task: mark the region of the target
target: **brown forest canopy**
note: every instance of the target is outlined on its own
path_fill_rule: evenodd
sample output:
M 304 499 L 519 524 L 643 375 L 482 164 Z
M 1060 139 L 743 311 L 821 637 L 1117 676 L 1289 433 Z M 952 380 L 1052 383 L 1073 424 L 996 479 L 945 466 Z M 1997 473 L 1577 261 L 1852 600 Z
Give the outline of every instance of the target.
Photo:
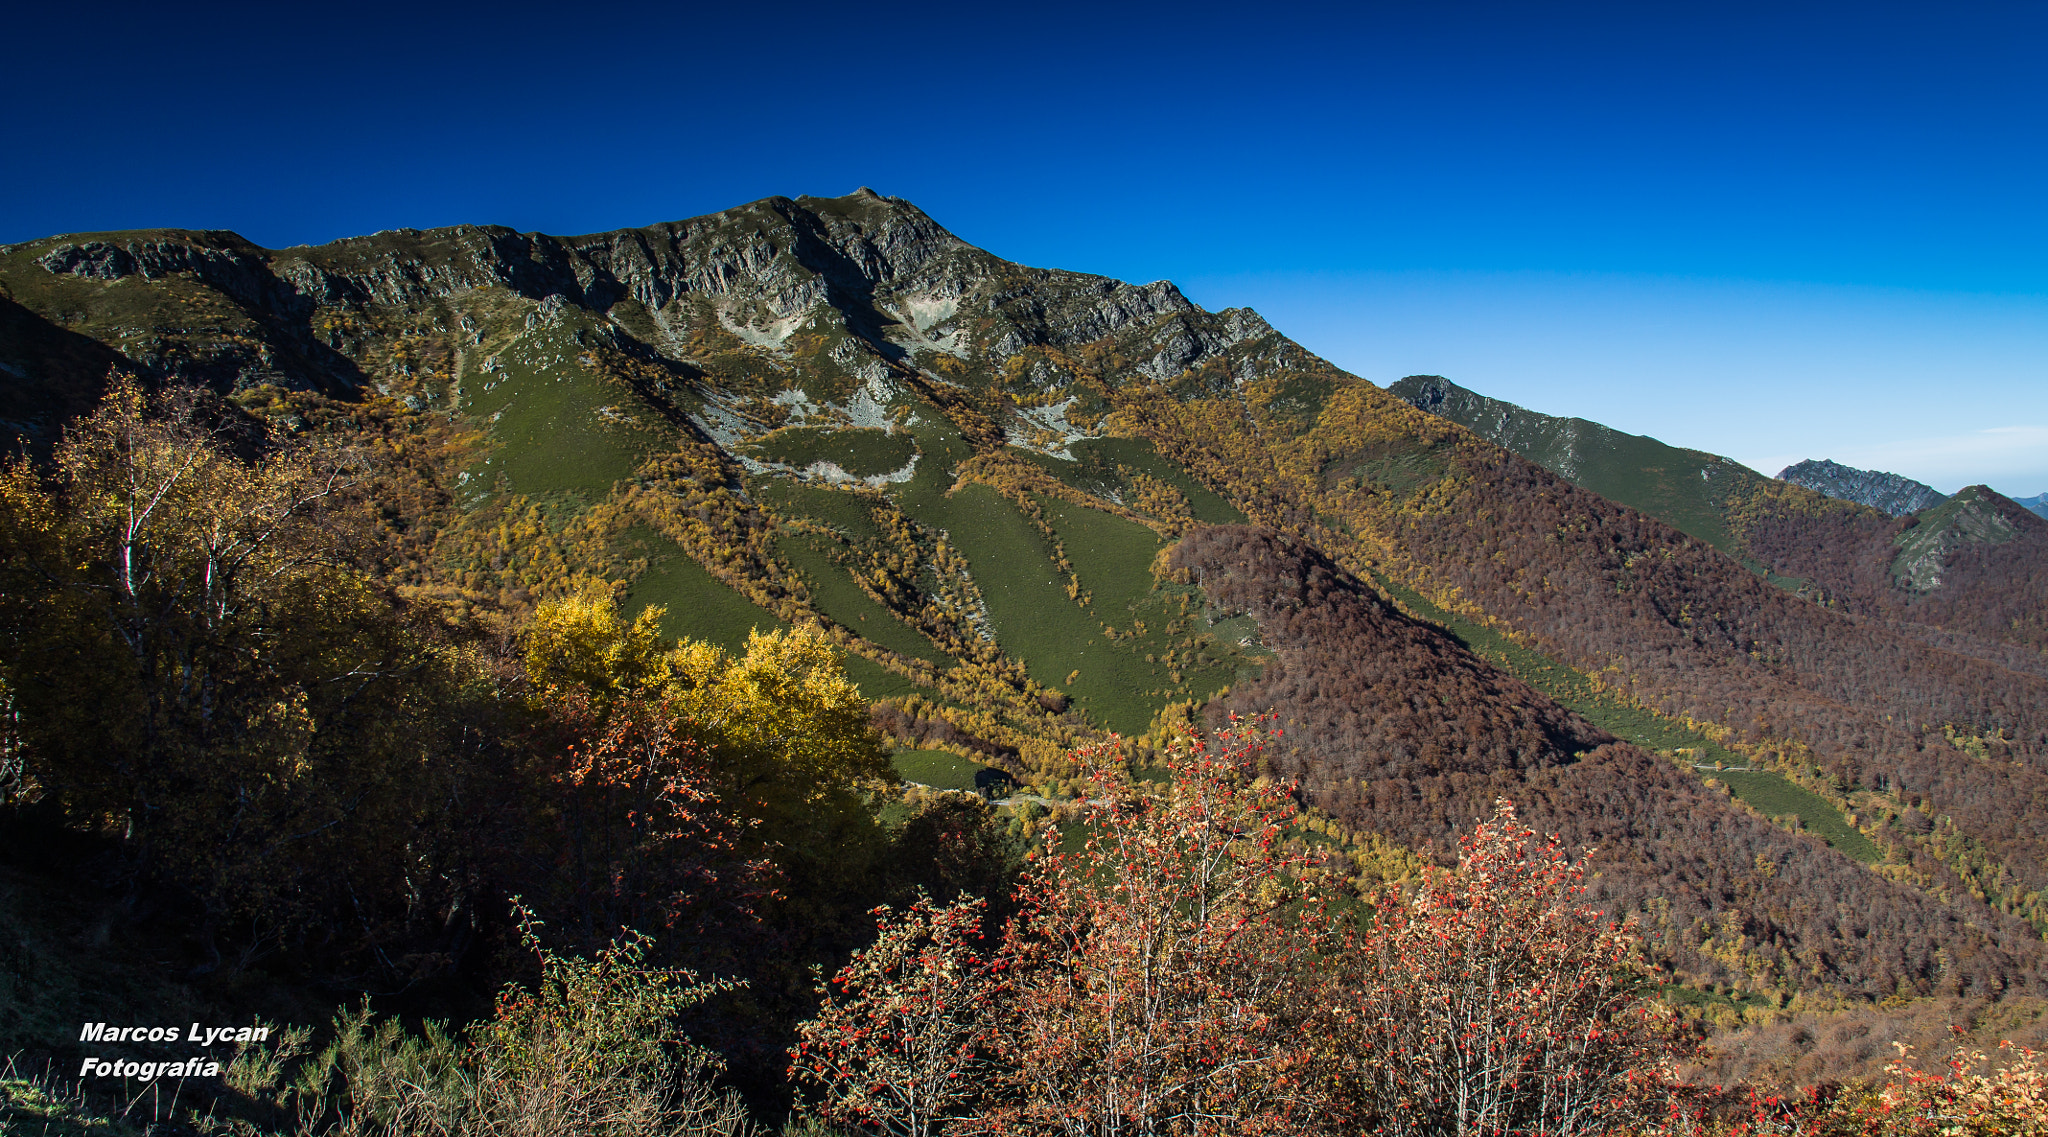
M 1474 656 L 1440 630 L 1407 617 L 1313 548 L 1269 530 L 1215 526 L 1195 531 L 1174 550 L 1173 565 L 1193 573 L 1217 607 L 1253 613 L 1277 659 L 1259 680 L 1238 686 L 1211 714 L 1272 709 L 1288 734 L 1269 754 L 1279 774 L 1302 780 L 1310 802 L 1410 846 L 1443 848 L 1499 797 L 1517 801 L 1536 827 L 1602 850 L 1592 894 L 1610 910 L 1646 913 L 1646 931 L 1671 965 L 1699 982 L 1726 983 L 1743 974 L 1743 953 L 1762 953 L 1771 971 L 1798 985 L 1821 983 L 1883 995 L 1928 984 L 1979 993 L 2042 988 L 2048 954 L 2026 924 L 1973 903 L 1960 913 L 1876 875 L 1814 838 L 1791 835 L 1732 804 L 1671 763 L 1613 739 L 1530 687 Z

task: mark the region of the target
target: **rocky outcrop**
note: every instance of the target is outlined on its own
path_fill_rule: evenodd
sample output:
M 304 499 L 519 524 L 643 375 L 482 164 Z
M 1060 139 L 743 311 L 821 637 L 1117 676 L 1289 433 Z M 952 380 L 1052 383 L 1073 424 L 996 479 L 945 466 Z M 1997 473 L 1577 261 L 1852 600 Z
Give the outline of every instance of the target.
M 1971 545 L 2003 545 L 2025 532 L 2038 534 L 2041 527 L 2019 505 L 1983 486 L 1970 486 L 1923 513 L 1896 541 L 1898 551 L 1892 566 L 1892 575 L 1900 587 L 1925 593 L 1945 586 L 1947 568 L 1956 550 Z
M 268 253 L 233 233 L 167 231 L 154 236 L 124 239 L 96 239 L 58 243 L 34 259 L 47 272 L 110 281 L 133 275 L 154 281 L 180 273 L 190 274 L 246 309 L 281 315 L 304 312 L 310 305 L 271 271 Z
M 1837 499 L 1850 501 L 1878 509 L 1893 516 L 1905 516 L 1937 505 L 1948 499 L 1931 487 L 1897 474 L 1856 469 L 1828 460 L 1806 460 L 1782 470 L 1776 477 Z

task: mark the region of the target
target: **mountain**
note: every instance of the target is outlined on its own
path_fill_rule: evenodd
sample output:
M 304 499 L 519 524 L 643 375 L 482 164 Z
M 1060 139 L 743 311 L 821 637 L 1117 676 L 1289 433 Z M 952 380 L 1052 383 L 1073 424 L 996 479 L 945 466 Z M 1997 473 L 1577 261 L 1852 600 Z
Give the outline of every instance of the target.
M 1803 463 L 1770 480 L 1725 457 L 1678 448 L 1581 419 L 1556 418 L 1477 394 L 1437 376 L 1412 376 L 1389 389 L 1413 406 L 1450 419 L 1612 501 L 1625 504 L 1701 539 L 1788 591 L 1840 610 L 1884 618 L 1915 638 L 2025 671 L 2048 673 L 2043 622 L 2048 597 L 2033 567 L 2045 545 L 2030 522 L 2012 518 L 2017 507 L 1980 486 L 1949 499 L 1896 475 L 1849 470 L 1832 463 Z M 1929 499 L 1937 504 L 1896 519 L 1879 507 Z
M 1142 285 L 1008 263 L 957 238 L 911 204 L 864 190 L 842 198 L 773 198 L 702 218 L 570 238 L 481 226 L 392 231 L 311 248 L 264 250 L 231 233 L 171 231 L 69 235 L 0 248 L 0 389 L 13 433 L 35 452 L 98 397 L 115 366 L 157 384 L 203 384 L 276 435 L 344 439 L 376 461 L 382 575 L 408 601 L 520 613 L 592 576 L 618 584 L 632 606 L 663 605 L 665 632 L 738 645 L 752 627 L 822 627 L 899 745 L 951 749 L 1048 789 L 1070 788 L 1069 746 L 1242 711 L 1275 710 L 1289 733 L 1271 756 L 1370 869 L 1375 850 L 1427 856 L 1504 794 L 1535 824 L 1603 847 L 1602 903 L 1640 916 L 1661 960 L 1686 982 L 1777 993 L 1818 987 L 1858 996 L 2048 990 L 2048 834 L 2048 680 L 1837 602 L 1828 588 L 1759 578 L 1838 530 L 1890 542 L 1905 523 L 1693 453 L 1581 426 L 1546 452 L 1571 478 L 1314 357 L 1247 308 L 1206 312 L 1165 281 Z
M 1893 516 L 1903 516 L 1931 508 L 1946 500 L 1945 496 L 1924 484 L 1893 473 L 1860 470 L 1827 460 L 1808 459 L 1782 470 L 1776 477 L 1839 499 L 1851 501 L 1877 509 Z
M 2012 500 L 2040 516 L 2048 519 L 2048 492 L 2029 498 L 2017 498 Z
M 1731 503 L 1748 498 L 1766 479 L 1729 458 L 1670 446 L 1647 436 L 1631 435 L 1585 419 L 1550 416 L 1473 392 L 1439 376 L 1409 376 L 1392 385 L 1388 391 L 1421 410 L 1447 418 L 1596 494 L 1657 518 L 1739 560 L 1750 559 L 1746 544 L 1731 524 Z
M 1916 524 L 1896 538 L 1897 552 L 1892 571 L 1901 586 L 1920 592 L 1932 592 L 1945 587 L 1944 575 L 1953 552 L 1968 545 L 2001 546 L 2025 534 L 2031 535 L 2040 527 L 2023 516 L 2018 505 L 1983 486 L 1970 486 L 1933 507 L 1915 513 Z

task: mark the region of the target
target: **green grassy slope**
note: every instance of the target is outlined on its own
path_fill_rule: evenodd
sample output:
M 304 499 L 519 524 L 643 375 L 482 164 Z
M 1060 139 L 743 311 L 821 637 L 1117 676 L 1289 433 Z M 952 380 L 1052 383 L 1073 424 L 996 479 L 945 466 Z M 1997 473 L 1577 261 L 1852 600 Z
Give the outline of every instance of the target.
M 1153 560 L 1166 543 L 1149 529 L 1103 511 L 1050 499 L 1039 499 L 1089 601 L 1086 613 L 1091 628 L 1079 628 L 1096 647 L 1075 657 L 1075 690 L 1104 717 L 1142 728 L 1164 702 L 1206 699 L 1231 682 L 1245 655 L 1235 643 L 1208 636 L 1190 614 L 1204 609 L 1198 590 L 1159 584 L 1150 573 Z M 1116 640 L 1101 633 L 1104 627 L 1117 631 Z M 1128 734 L 1130 726 L 1111 724 Z
M 729 306 L 695 291 L 653 301 L 637 293 L 594 308 L 546 258 L 586 242 L 462 225 L 432 232 L 394 231 L 313 248 L 266 251 L 228 233 L 110 233 L 101 256 L 133 256 L 140 240 L 233 258 L 254 287 L 315 297 L 284 323 L 252 306 L 218 273 L 51 272 L 36 261 L 52 243 L 9 249 L 0 277 L 33 308 L 21 317 L 37 329 L 67 312 L 103 351 L 148 339 L 175 370 L 235 391 L 249 384 L 250 359 L 295 344 L 280 372 L 308 371 L 315 355 L 340 369 L 342 399 L 383 393 L 425 415 L 452 411 L 455 427 L 481 436 L 444 475 L 454 507 L 444 532 L 475 520 L 484 530 L 442 547 L 473 588 L 545 589 L 516 546 L 531 529 L 557 545 L 560 571 L 625 574 L 629 607 L 663 606 L 663 632 L 742 650 L 748 632 L 784 624 L 642 524 L 610 537 L 579 525 L 655 458 L 685 443 L 684 411 L 713 419 L 729 453 L 800 469 L 825 460 L 860 478 L 919 464 L 911 481 L 882 487 L 930 543 L 940 533 L 965 559 L 997 647 L 1098 725 L 1136 734 L 1168 703 L 1205 697 L 1257 662 L 1231 638 L 1218 647 L 1188 614 L 1204 608 L 1198 593 L 1151 580 L 1159 534 L 1105 512 L 1044 500 L 1036 522 L 986 486 L 954 489 L 959 464 L 974 455 L 946 411 L 898 385 L 888 415 L 909 430 L 849 427 L 837 411 L 810 418 L 870 382 L 857 322 L 823 305 L 789 326 L 754 298 Z M 850 544 L 786 528 L 772 547 L 823 615 L 880 647 L 947 667 L 957 662 L 853 582 L 847 555 L 882 556 L 903 533 L 876 524 L 873 498 L 766 472 L 728 482 L 778 518 L 824 525 Z M 1243 522 L 1230 502 L 1139 439 L 1089 439 L 1041 465 L 1056 476 L 1122 502 L 1149 493 L 1180 521 Z M 947 255 L 973 271 L 1046 292 L 1026 305 L 1040 317 L 1093 310 L 1100 281 L 1012 266 L 963 247 Z M 789 227 L 772 201 L 721 215 L 718 241 Z M 899 207 L 866 198 L 806 203 L 832 217 L 879 224 Z M 913 686 L 856 656 L 846 666 L 870 695 L 909 693 Z M 998 379 L 990 360 L 957 355 L 936 363 L 969 389 Z M 679 232 L 659 225 L 636 233 L 658 258 Z M 812 272 L 781 242 L 770 253 L 790 273 Z M 614 558 L 587 543 L 591 534 L 618 547 Z M 1088 602 L 1065 595 L 1071 570 Z M 1072 569 L 1056 564 L 1057 539 Z
M 1728 520 L 1727 503 L 1768 479 L 1729 459 L 1701 451 L 1673 447 L 1650 437 L 1627 434 L 1588 420 L 1550 416 L 1472 392 L 1435 376 L 1411 376 L 1390 386 L 1390 392 L 1412 404 L 1448 418 L 1599 495 L 1649 515 L 1756 567 Z
M 1153 592 L 1152 563 L 1166 542 L 1150 529 L 1103 511 L 1060 500 L 1036 497 L 1074 565 L 1083 590 L 1092 597 L 1092 606 L 1114 619 L 1133 610 Z
M 871 642 L 903 655 L 930 661 L 943 668 L 954 666 L 958 662 L 863 591 L 839 564 L 835 563 L 816 537 L 784 533 L 776 539 L 777 551 L 797 570 L 809 590 L 813 604 L 828 617 Z
M 833 429 L 794 427 L 777 431 L 758 444 L 759 455 L 765 460 L 802 468 L 821 461 L 832 462 L 854 477 L 869 477 L 899 470 L 909 462 L 915 452 L 912 437 L 906 433 L 886 434 L 878 429 Z
M 1015 787 L 1014 779 L 1008 773 L 946 751 L 917 749 L 897 750 L 892 756 L 892 767 L 904 780 L 939 789 L 973 792 L 1007 792 Z
M 485 487 L 501 485 L 512 492 L 532 494 L 563 490 L 594 498 L 608 492 L 616 482 L 631 475 L 646 453 L 674 440 L 675 432 L 636 399 L 595 373 L 589 355 L 575 342 L 581 320 L 563 319 L 559 324 L 542 326 L 519 336 L 491 358 L 495 369 L 461 376 L 464 413 L 487 427 L 495 447 L 479 464 Z
M 721 581 L 663 537 L 644 528 L 631 531 L 626 536 L 642 541 L 649 551 L 649 568 L 629 585 L 625 601 L 627 612 L 635 615 L 650 606 L 661 605 L 667 609 L 660 623 L 663 636 L 673 639 L 686 637 L 713 643 L 731 652 L 743 652 L 750 630 L 769 631 L 787 627 L 785 621 L 759 607 Z
M 879 542 L 885 537 L 860 496 L 850 492 L 797 482 L 789 479 L 757 479 L 749 488 L 761 502 L 779 515 L 809 519 L 856 540 Z
M 951 425 L 924 410 L 912 430 L 922 457 L 913 477 L 887 491 L 913 521 L 940 534 L 965 558 L 987 612 L 988 630 L 1006 655 L 1021 662 L 1034 681 L 1068 694 L 1091 722 L 1127 735 L 1143 733 L 1166 703 L 1206 697 L 1231 682 L 1247 656 L 1235 643 L 1203 645 L 1207 638 L 1186 613 L 1203 608 L 1198 595 L 1153 581 L 1150 566 L 1164 542 L 1155 531 L 1107 512 L 1048 498 L 1035 499 L 1081 585 L 1086 605 L 1068 594 L 1068 578 L 1059 567 L 1052 539 L 1016 506 L 988 485 L 953 486 L 955 470 L 972 452 Z M 1040 465 L 1087 492 L 1100 493 L 1121 482 L 1116 465 L 1138 466 L 1155 478 L 1185 483 L 1190 507 L 1224 520 L 1236 513 L 1187 474 L 1139 442 L 1126 445 L 1078 444 L 1093 464 L 1034 457 Z M 776 481 L 763 481 L 762 499 L 825 521 L 844 532 L 873 531 L 873 520 L 856 515 L 847 495 Z
M 654 548 L 647 570 L 630 582 L 623 605 L 629 614 L 636 614 L 655 604 L 667 608 L 660 624 L 662 636 L 672 639 L 688 638 L 712 643 L 736 655 L 744 653 L 749 633 L 786 629 L 789 624 L 745 598 L 660 536 L 642 528 L 631 533 Z M 858 655 L 847 654 L 841 659 L 848 676 L 870 700 L 908 694 L 918 689 L 915 684 Z M 923 638 L 890 618 L 888 622 L 923 646 L 922 657 L 944 659 Z M 858 594 L 851 581 L 842 576 L 828 584 L 841 583 Z M 865 636 L 867 627 L 856 618 L 852 625 Z M 836 601 L 846 599 L 837 587 L 830 589 Z M 886 612 L 862 595 L 877 614 Z
M 1197 590 L 1153 580 L 1152 563 L 1166 541 L 1152 529 L 1101 510 L 1047 497 L 1033 498 L 1043 526 L 988 484 L 955 485 L 960 465 L 974 454 L 957 429 L 931 406 L 920 404 L 903 432 L 783 429 L 756 452 L 791 465 L 830 453 L 844 438 L 896 448 L 877 460 L 897 470 L 913 445 L 920 458 L 911 479 L 874 490 L 835 487 L 771 472 L 748 477 L 748 492 L 776 515 L 824 527 L 846 540 L 846 546 L 814 533 L 783 532 L 775 548 L 801 578 L 820 612 L 881 647 L 951 668 L 957 661 L 855 584 L 843 559 L 851 552 L 894 549 L 874 511 L 893 502 L 930 542 L 942 540 L 965 560 L 986 618 L 984 631 L 1037 682 L 1070 696 L 1072 707 L 1095 725 L 1129 735 L 1143 733 L 1166 704 L 1207 698 L 1257 662 L 1256 650 L 1208 634 L 1191 615 L 1205 608 Z M 1133 471 L 1176 487 L 1196 517 L 1221 521 L 1242 519 L 1228 503 L 1141 441 L 1111 439 L 1076 444 L 1077 463 L 1016 452 L 1088 493 L 1122 495 Z M 907 680 L 856 677 L 871 695 L 908 693 Z M 1058 561 L 1061 549 L 1083 594 L 1069 597 L 1069 577 Z
M 1189 474 L 1186 470 L 1158 454 L 1149 440 L 1127 438 L 1103 438 L 1078 441 L 1068 446 L 1073 462 L 1032 454 L 1032 460 L 1069 484 L 1095 495 L 1126 492 L 1130 486 L 1126 471 L 1144 474 L 1172 485 L 1185 496 L 1195 520 L 1207 524 L 1244 524 L 1247 519 L 1240 509 Z
M 919 522 L 946 532 L 952 545 L 967 557 L 976 584 L 985 603 L 991 630 L 1007 654 L 1022 661 L 1034 680 L 1057 689 L 1074 691 L 1091 712 L 1112 720 L 1106 724 L 1117 729 L 1131 729 L 1127 714 L 1107 714 L 1104 707 L 1090 705 L 1093 686 L 1069 685 L 1068 675 L 1088 661 L 1089 639 L 1100 639 L 1100 630 L 1067 594 L 1054 561 L 1052 545 L 1028 519 L 991 487 L 970 484 L 951 496 L 926 497 L 913 504 L 906 499 L 907 512 Z M 1104 663 L 1110 654 L 1097 642 L 1095 663 Z
M 0 305 L 0 364 L 27 366 L 15 343 L 58 344 L 71 328 L 103 350 L 191 363 L 157 369 L 237 392 L 256 382 L 332 395 L 337 422 L 361 406 L 435 422 L 451 436 L 443 481 L 418 487 L 420 502 L 454 501 L 411 533 L 490 528 L 504 545 L 548 545 L 545 562 L 481 540 L 461 547 L 464 592 L 516 610 L 581 572 L 627 577 L 630 607 L 665 606 L 664 631 L 742 650 L 748 631 L 785 626 L 747 596 L 802 619 L 783 574 L 793 572 L 817 612 L 879 647 L 944 666 L 955 664 L 904 613 L 973 661 L 923 689 L 854 654 L 845 667 L 868 696 L 921 695 L 904 716 L 944 717 L 961 735 L 903 729 L 903 738 L 986 740 L 1041 777 L 1048 747 L 1077 741 L 1057 699 L 1017 683 L 1015 663 L 1095 725 L 1138 734 L 1170 703 L 1199 700 L 1259 666 L 1255 621 L 1241 616 L 1207 627 L 1203 595 L 1150 577 L 1162 539 L 1153 529 L 1058 497 L 1017 498 L 1016 459 L 1175 532 L 1190 522 L 1244 522 L 1242 507 L 1280 529 L 1321 521 L 1346 563 L 1408 573 L 1388 543 L 1400 501 L 1456 497 L 1451 456 L 1471 438 L 1308 356 L 1249 313 L 1191 312 L 1172 290 L 1027 269 L 896 226 L 904 209 L 867 194 L 841 202 L 755 205 L 684 225 L 559 240 L 500 230 L 401 231 L 310 250 L 237 252 L 269 260 L 307 299 L 303 336 L 191 274 L 58 274 L 35 264 L 40 249 L 0 250 L 0 297 L 49 324 L 10 336 L 19 314 Z M 1458 421 L 1603 496 L 1664 520 L 1762 572 L 1755 486 L 1776 484 L 1715 456 L 1482 399 Z M 1618 699 L 1577 670 L 1411 599 L 1410 606 L 1605 729 L 1715 779 L 1760 813 L 1796 822 L 1865 861 L 1876 854 L 1806 771 L 1738 771 L 1745 760 L 1699 733 Z M 641 551 L 600 556 L 643 493 L 676 506 L 655 516 L 715 567 L 715 576 L 673 543 L 638 530 Z M 908 482 L 850 489 L 761 470 L 750 458 L 800 470 L 824 459 L 859 477 L 899 470 L 916 454 Z M 945 785 L 979 776 L 949 756 L 902 754 L 898 766 Z M 1065 442 L 1067 458 L 999 446 L 1006 437 L 1049 451 L 1087 423 L 1154 435 Z M 324 347 L 356 376 L 337 386 L 285 356 Z M 1386 505 L 1338 502 L 1339 484 L 1351 479 L 1387 490 Z M 1537 636 L 1544 626 L 1496 596 L 1482 602 Z M 848 575 L 853 562 L 901 609 L 891 613 Z M 1298 463 L 1288 450 L 1312 426 L 1317 449 Z M 1171 376 L 1154 365 L 1163 351 L 1188 362 Z M 353 276 L 325 283 L 288 265 Z M 1368 389 L 1388 413 L 1346 398 Z M 971 641 L 984 630 L 1007 660 Z M 966 567 L 938 553 L 940 533 Z M 1780 573 L 1824 574 L 1779 560 Z M 1041 412 L 1066 405 L 1064 427 Z M 1587 594 L 1582 576 L 1557 585 Z

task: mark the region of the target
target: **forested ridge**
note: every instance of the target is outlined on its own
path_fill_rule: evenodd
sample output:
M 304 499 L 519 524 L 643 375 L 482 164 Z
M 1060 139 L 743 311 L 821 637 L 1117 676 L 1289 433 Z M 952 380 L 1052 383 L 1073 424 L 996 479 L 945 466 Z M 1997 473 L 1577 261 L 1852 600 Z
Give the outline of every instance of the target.
M 2043 551 L 2048 548 L 2048 525 L 2032 512 L 1984 487 L 1968 487 L 1948 503 L 1912 517 L 1890 520 L 1874 513 L 1824 516 L 1799 510 L 1760 516 L 1749 525 L 1751 545 L 1769 557 L 1777 571 L 1816 582 L 1830 604 L 1895 622 L 1912 635 L 2040 673 L 2048 637 L 2041 616 L 2048 593 L 2041 568 Z M 1899 572 L 1926 531 L 1953 527 L 1959 512 L 1990 520 L 1982 539 L 1941 541 L 1938 535 L 1917 580 Z
M 1664 522 L 1715 547 L 1785 589 L 1824 605 L 1881 617 L 1917 639 L 2035 673 L 2048 669 L 2039 622 L 2044 599 L 2036 570 L 2048 531 L 2022 515 L 2030 511 L 1982 486 L 1968 487 L 1951 500 L 1919 486 L 1937 503 L 1916 513 L 1896 516 L 1860 503 L 1831 497 L 1800 482 L 1767 477 L 1719 455 L 1667 446 L 1653 438 L 1630 435 L 1586 420 L 1557 418 L 1480 395 L 1439 376 L 1409 376 L 1388 389 L 1413 406 L 1451 419 L 1579 486 Z
M 1718 552 L 1652 519 L 1606 501 L 1373 387 L 1332 374 L 1317 418 L 1261 413 L 1278 388 L 1248 389 L 1242 398 L 1177 401 L 1149 420 L 1148 436 L 1210 477 L 1242 464 L 1266 475 L 1239 497 L 1247 512 L 1404 581 L 1446 607 L 1523 636 L 1633 702 L 1694 725 L 1762 760 L 1780 763 L 1849 801 L 1852 789 L 1879 793 L 1891 807 L 1947 816 L 1982 852 L 1945 851 L 1951 866 L 1978 875 L 1972 887 L 2040 922 L 2044 733 L 2048 680 L 1932 646 L 1879 621 L 1837 612 L 1771 586 Z M 1284 431 L 1284 445 L 1261 436 Z
M 1673 970 L 1709 986 L 1767 973 L 1888 995 L 1934 970 L 1951 990 L 1985 993 L 2038 987 L 2043 947 L 2023 922 L 1972 902 L 1956 913 L 1821 846 L 1737 810 L 1671 763 L 1605 734 L 1526 685 L 1456 648 L 1441 631 L 1412 620 L 1313 549 L 1267 530 L 1210 527 L 1178 545 L 1172 562 L 1200 580 L 1213 605 L 1256 613 L 1278 658 L 1257 681 L 1241 685 L 1209 709 L 1212 719 L 1258 707 L 1275 713 L 1290 733 L 1267 752 L 1277 771 L 1300 782 L 1309 801 L 1354 825 L 1370 828 L 1413 848 L 1448 848 L 1454 835 L 1498 797 L 1515 800 L 1533 825 L 1603 851 L 1591 894 L 1615 910 L 1648 913 L 1646 932 Z
M 2012 581 L 2035 537 L 1949 547 L 1936 559 L 1954 587 L 1905 598 L 1876 559 L 1910 527 L 1793 495 L 1733 516 L 1774 579 L 1657 520 L 1598 496 L 1310 355 L 1245 309 L 1208 314 L 1173 290 L 1011 265 L 960 242 L 906 203 L 869 195 L 772 200 L 692 221 L 572 239 L 471 227 L 266 251 L 226 234 L 91 234 L 0 249 L 0 384 L 24 407 L 0 502 L 0 659 L 11 906 L 74 888 L 105 906 L 15 953 L 10 1044 L 40 1047 L 86 986 L 53 946 L 95 922 L 152 937 L 214 1007 L 260 977 L 303 1007 L 374 995 L 379 1012 L 451 1017 L 502 1033 L 468 1058 L 516 1083 L 519 1050 L 569 1012 L 560 992 L 671 965 L 746 985 L 680 989 L 661 1011 L 720 1056 L 670 1059 L 786 1107 L 789 1050 L 824 993 L 812 984 L 882 934 L 867 911 L 883 904 L 936 945 L 1083 902 L 1045 877 L 1101 805 L 1169 783 L 1206 732 L 1223 729 L 1262 793 L 1286 796 L 1273 878 L 1350 906 L 1416 897 L 1500 798 L 1586 860 L 1585 902 L 1633 925 L 1630 953 L 1682 1021 L 1728 1030 L 1940 1004 L 1964 1019 L 2039 1013 L 2048 912 L 2048 683 L 2029 643 L 2041 606 Z M 1845 1047 L 1829 1059 L 1742 1067 L 1871 1075 L 1883 1056 Z M 1284 730 L 1251 746 L 1231 715 Z M 1013 1073 L 1053 1059 L 1009 1053 Z

